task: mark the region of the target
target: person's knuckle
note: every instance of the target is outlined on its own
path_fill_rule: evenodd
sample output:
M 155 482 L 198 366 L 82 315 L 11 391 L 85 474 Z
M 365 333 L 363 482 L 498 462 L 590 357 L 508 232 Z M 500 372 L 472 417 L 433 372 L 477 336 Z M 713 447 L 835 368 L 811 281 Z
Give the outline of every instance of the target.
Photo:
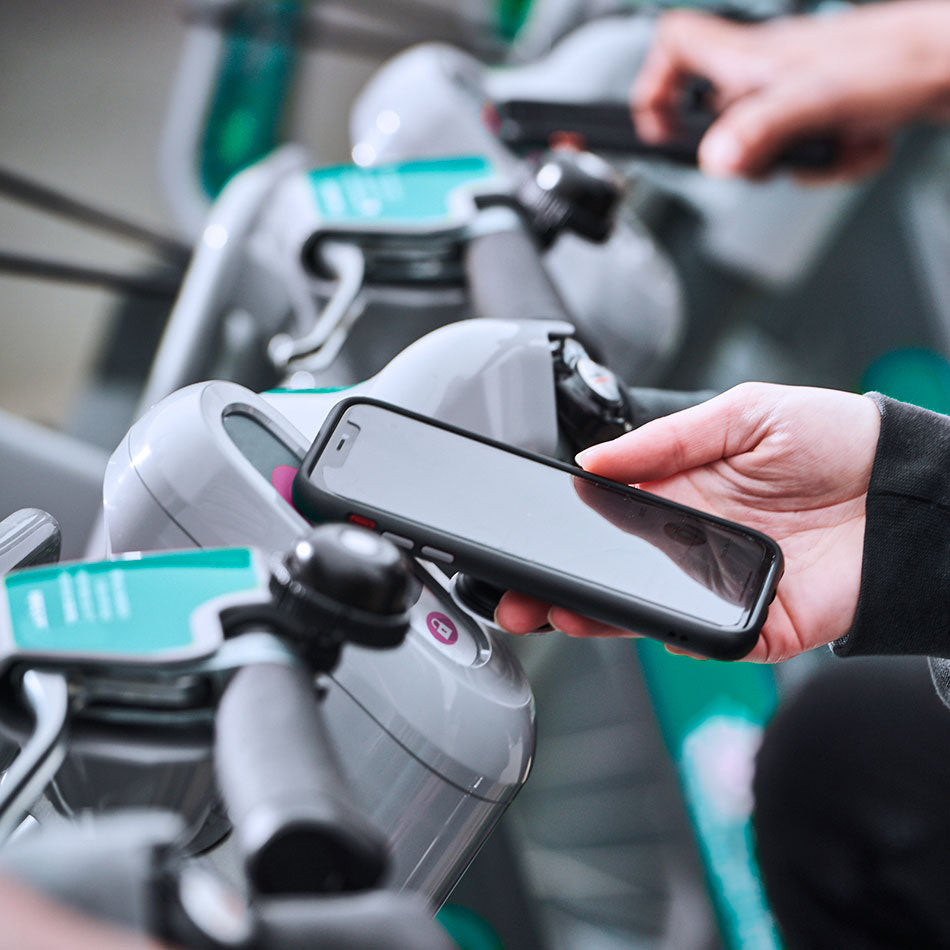
M 658 39 L 662 42 L 671 42 L 676 40 L 684 33 L 688 33 L 695 29 L 696 25 L 703 20 L 703 15 L 695 11 L 679 9 L 665 11 L 657 21 L 656 34 Z

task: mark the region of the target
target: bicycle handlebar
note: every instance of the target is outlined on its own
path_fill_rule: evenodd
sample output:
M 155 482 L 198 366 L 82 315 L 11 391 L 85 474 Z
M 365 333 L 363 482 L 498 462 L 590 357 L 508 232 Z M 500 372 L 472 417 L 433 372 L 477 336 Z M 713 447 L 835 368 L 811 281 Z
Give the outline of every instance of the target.
M 526 230 L 518 229 L 492 232 L 476 236 L 465 245 L 463 261 L 473 310 L 477 315 L 502 320 L 544 319 L 573 323 L 572 317 L 541 262 L 540 251 L 534 239 Z
M 257 892 L 268 894 L 294 894 L 360 890 L 376 886 L 387 868 L 387 849 L 382 837 L 350 803 L 314 692 L 312 679 L 301 667 L 272 663 L 248 665 L 236 673 L 226 688 L 216 713 L 215 762 L 220 788 L 237 835 L 248 878 Z
M 433 919 L 431 910 L 416 894 L 387 891 L 376 891 L 366 894 L 328 897 L 318 901 L 290 900 L 273 900 L 261 905 L 257 923 L 260 945 L 268 950 L 300 950 L 304 947 L 319 946 L 320 950 L 400 950 L 457 950 L 456 945 Z M 314 934 L 319 936 L 318 942 L 314 942 Z
M 636 428 L 646 423 L 704 402 L 717 394 L 716 390 L 680 391 L 638 387 L 625 387 L 632 425 Z
M 412 893 L 380 890 L 346 895 L 275 897 L 258 895 L 250 905 L 206 864 L 181 865 L 174 845 L 184 829 L 179 817 L 166 812 L 135 812 L 102 816 L 87 824 L 58 826 L 55 834 L 34 834 L 14 843 L 0 855 L 0 874 L 21 881 L 65 906 L 140 934 L 144 932 L 176 946 L 220 950 L 298 950 L 316 945 L 325 950 L 451 950 L 453 945 L 422 898 Z

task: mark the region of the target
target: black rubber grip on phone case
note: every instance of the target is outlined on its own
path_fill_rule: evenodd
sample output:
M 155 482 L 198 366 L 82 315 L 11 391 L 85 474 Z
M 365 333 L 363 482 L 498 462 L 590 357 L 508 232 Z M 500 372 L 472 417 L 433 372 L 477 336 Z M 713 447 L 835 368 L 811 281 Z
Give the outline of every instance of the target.
M 684 97 L 684 107 L 670 116 L 671 126 L 675 129 L 665 141 L 647 142 L 640 137 L 632 123 L 629 104 L 625 102 L 566 103 L 529 100 L 512 100 L 495 104 L 501 119 L 500 136 L 511 147 L 523 150 L 536 150 L 550 147 L 554 135 L 571 135 L 589 151 L 649 160 L 657 159 L 691 167 L 697 167 L 699 143 L 717 116 L 706 104 L 712 88 L 706 80 L 696 79 Z M 838 157 L 838 143 L 834 137 L 820 135 L 793 142 L 771 162 L 771 169 L 790 170 L 825 170 L 833 167 Z
M 715 117 L 707 112 L 680 116 L 679 123 L 681 128 L 679 136 L 665 142 L 655 143 L 641 143 L 629 153 L 646 158 L 654 157 L 693 167 L 698 166 L 699 145 Z M 772 159 L 768 166 L 760 171 L 818 171 L 830 169 L 836 162 L 838 155 L 838 146 L 835 139 L 827 136 L 815 136 L 794 141 Z
M 801 140 L 792 144 L 781 153 L 774 162 L 776 168 L 794 170 L 813 170 L 817 171 L 831 169 L 837 161 L 839 151 L 837 143 L 832 137 L 816 137 Z
M 542 319 L 572 322 L 572 318 L 543 266 L 538 245 L 528 232 L 520 230 L 490 232 L 475 238 L 466 245 L 464 261 L 472 307 L 477 316 L 503 320 Z
M 272 663 L 248 665 L 236 673 L 225 690 L 216 715 L 215 762 L 219 786 L 235 831 L 250 883 L 258 893 L 287 894 L 359 891 L 376 885 L 386 871 L 388 855 L 384 838 L 352 804 L 353 794 L 346 789 L 327 734 L 310 675 L 301 667 Z

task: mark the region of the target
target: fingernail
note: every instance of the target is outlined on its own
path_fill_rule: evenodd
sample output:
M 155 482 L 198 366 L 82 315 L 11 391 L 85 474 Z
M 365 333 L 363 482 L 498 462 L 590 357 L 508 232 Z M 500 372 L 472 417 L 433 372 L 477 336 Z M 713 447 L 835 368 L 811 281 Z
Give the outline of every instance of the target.
M 590 457 L 592 453 L 590 449 L 585 449 L 575 455 L 575 462 L 584 469 L 585 466 L 585 460 Z
M 734 135 L 726 131 L 711 131 L 701 142 L 699 152 L 699 160 L 701 168 L 708 173 L 726 175 L 732 174 L 740 167 L 742 156 L 741 145 Z

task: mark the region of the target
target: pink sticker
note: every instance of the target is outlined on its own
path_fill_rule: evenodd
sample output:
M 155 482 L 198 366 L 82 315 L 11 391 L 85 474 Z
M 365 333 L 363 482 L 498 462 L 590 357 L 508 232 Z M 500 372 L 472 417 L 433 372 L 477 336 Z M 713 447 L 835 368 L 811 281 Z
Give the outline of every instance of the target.
M 271 477 L 271 483 L 280 496 L 293 507 L 292 484 L 298 470 L 290 465 L 283 464 L 277 466 L 272 470 Z
M 447 645 L 452 645 L 457 641 L 459 636 L 457 628 L 451 619 L 441 612 L 432 612 L 427 615 L 426 622 L 428 630 L 433 637 L 440 642 Z

